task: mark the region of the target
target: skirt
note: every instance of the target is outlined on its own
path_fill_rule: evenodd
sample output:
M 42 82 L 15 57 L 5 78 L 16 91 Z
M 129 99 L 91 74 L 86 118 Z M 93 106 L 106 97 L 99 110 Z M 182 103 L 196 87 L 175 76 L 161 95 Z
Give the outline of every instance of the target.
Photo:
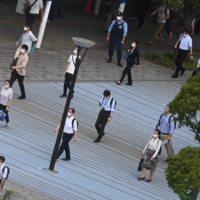
M 152 161 L 150 160 L 153 155 L 154 155 L 155 151 L 156 150 L 152 150 L 148 148 L 147 152 L 144 158 L 145 159 L 142 165 L 142 168 L 144 168 L 153 172 L 155 171 L 157 166 L 158 160 L 158 158 L 157 157 L 153 159 L 155 160 Z

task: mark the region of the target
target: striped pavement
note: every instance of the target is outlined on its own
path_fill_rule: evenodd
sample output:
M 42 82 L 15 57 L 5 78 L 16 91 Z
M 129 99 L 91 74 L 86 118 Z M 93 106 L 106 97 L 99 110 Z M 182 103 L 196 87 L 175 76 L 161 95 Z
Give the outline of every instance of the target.
M 60 172 L 57 174 L 45 172 L 42 168 L 48 168 L 52 152 L 56 139 L 56 135 L 53 131 L 61 119 L 62 114 L 66 99 L 59 98 L 62 92 L 62 82 L 29 82 L 24 86 L 26 87 L 27 99 L 22 101 L 16 99 L 19 95 L 19 89 L 17 84 L 13 85 L 14 96 L 10 112 L 10 118 L 11 124 L 10 129 L 0 128 L 1 153 L 7 157 L 7 163 L 11 170 L 10 179 L 35 190 L 57 200 L 89 199 L 102 200 L 106 199 L 117 200 L 137 200 L 141 199 L 146 200 L 174 200 L 178 198 L 168 186 L 164 176 L 164 170 L 167 165 L 164 161 L 167 157 L 164 148 L 160 157 L 157 169 L 151 183 L 140 182 L 136 179 L 141 175 L 137 170 L 142 151 L 147 141 L 152 134 L 158 119 L 166 104 L 170 102 L 178 92 L 183 82 L 135 82 L 132 87 L 122 85 L 120 86 L 110 82 L 78 82 L 75 89 L 76 93 L 70 105 L 76 109 L 76 117 L 79 122 L 79 134 L 78 143 L 70 142 L 72 158 L 70 162 L 64 162 L 59 158 L 54 169 Z M 97 136 L 94 126 L 99 110 L 98 103 L 105 89 L 111 90 L 113 96 L 117 101 L 117 106 L 111 121 L 106 127 L 106 134 L 99 145 L 92 142 Z M 174 148 L 176 153 L 182 148 L 188 145 L 196 146 L 198 145 L 194 140 L 194 135 L 185 128 L 180 129 L 176 129 L 173 139 Z

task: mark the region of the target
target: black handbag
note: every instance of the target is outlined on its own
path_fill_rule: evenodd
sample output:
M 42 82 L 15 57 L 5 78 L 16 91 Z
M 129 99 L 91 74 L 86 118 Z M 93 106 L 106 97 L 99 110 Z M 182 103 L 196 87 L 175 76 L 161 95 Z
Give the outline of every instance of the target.
M 27 14 L 29 13 L 32 7 L 38 0 L 35 0 L 32 5 L 25 5 L 24 8 L 24 13 Z
M 12 67 L 12 66 L 16 66 L 17 64 L 18 58 L 15 59 L 14 58 L 10 66 L 10 69 L 13 70 Z
M 142 159 L 141 157 L 140 162 L 138 166 L 138 171 L 142 171 L 142 165 L 145 159 L 143 157 Z

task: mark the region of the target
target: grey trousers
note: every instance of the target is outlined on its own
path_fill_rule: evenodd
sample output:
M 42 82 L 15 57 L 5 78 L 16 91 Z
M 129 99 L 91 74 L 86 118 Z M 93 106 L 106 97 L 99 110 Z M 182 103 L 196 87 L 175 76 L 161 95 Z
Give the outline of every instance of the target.
M 166 149 L 168 156 L 171 155 L 175 154 L 174 153 L 173 145 L 172 144 L 172 140 L 171 140 L 166 143 L 164 145 Z M 168 135 L 164 134 L 161 134 L 161 138 L 160 136 L 161 141 L 164 141 L 168 139 Z

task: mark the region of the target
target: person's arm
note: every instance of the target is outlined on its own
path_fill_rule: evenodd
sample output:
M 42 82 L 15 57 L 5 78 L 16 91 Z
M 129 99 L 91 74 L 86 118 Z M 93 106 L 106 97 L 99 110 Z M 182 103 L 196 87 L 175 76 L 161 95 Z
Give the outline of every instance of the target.
M 158 6 L 155 11 L 149 15 L 151 16 L 155 15 L 158 11 Z
M 3 185 L 6 180 L 6 177 L 8 172 L 7 167 L 6 167 L 3 174 L 2 173 L 2 177 L 0 185 L 0 191 Z
M 37 42 L 37 39 L 32 32 L 29 34 L 29 36 L 32 41 L 33 42 Z
M 16 41 L 16 46 L 18 47 L 20 39 Z
M 151 159 L 152 160 L 157 157 L 157 156 L 162 144 L 160 140 L 158 141 L 160 142 L 158 142 L 156 150 L 154 154 Z
M 7 110 L 9 110 L 11 102 L 12 99 L 9 99 L 7 103 L 6 111 Z
M 101 108 L 103 101 L 104 98 L 101 98 L 101 100 L 99 101 L 99 105 Z
M 77 121 L 75 119 L 74 122 L 73 126 L 74 132 L 74 142 L 77 142 L 78 136 L 78 132 Z
M 139 67 L 140 63 L 140 54 L 138 49 L 137 52 L 136 61 L 137 63 L 136 64 L 138 69 L 140 66 Z
M 193 59 L 193 55 L 192 42 L 191 42 L 189 50 L 190 52 L 190 59 Z
M 40 10 L 41 20 L 43 18 L 44 14 L 43 8 L 41 9 Z
M 170 11 L 167 7 L 167 9 L 166 16 L 162 19 L 169 19 L 170 15 Z
M 175 123 L 174 122 L 174 118 L 172 116 L 171 118 L 170 121 L 171 119 L 170 124 L 170 129 L 169 134 L 172 135 L 173 135 L 174 131 L 174 127 Z
M 70 63 L 68 62 L 66 66 L 66 68 L 64 72 L 64 77 L 69 67 Z
M 60 128 L 60 123 L 55 129 L 54 131 L 57 132 Z
M 0 187 L 0 192 L 1 190 L 1 189 L 5 181 L 6 180 L 2 178 L 1 180 Z
M 128 24 L 125 22 L 124 21 L 123 27 L 124 31 L 122 41 L 121 43 L 124 44 L 126 36 L 127 36 L 128 28 Z
M 110 38 L 110 34 L 112 30 L 115 23 L 115 20 L 113 20 L 108 30 L 107 39 L 108 42 Z
M 148 141 L 143 151 L 142 155 L 143 157 L 149 145 L 150 141 L 152 138 L 152 136 Z
M 178 45 L 181 40 L 181 39 L 183 36 L 182 34 L 177 41 L 174 47 L 175 48 L 177 48 Z

